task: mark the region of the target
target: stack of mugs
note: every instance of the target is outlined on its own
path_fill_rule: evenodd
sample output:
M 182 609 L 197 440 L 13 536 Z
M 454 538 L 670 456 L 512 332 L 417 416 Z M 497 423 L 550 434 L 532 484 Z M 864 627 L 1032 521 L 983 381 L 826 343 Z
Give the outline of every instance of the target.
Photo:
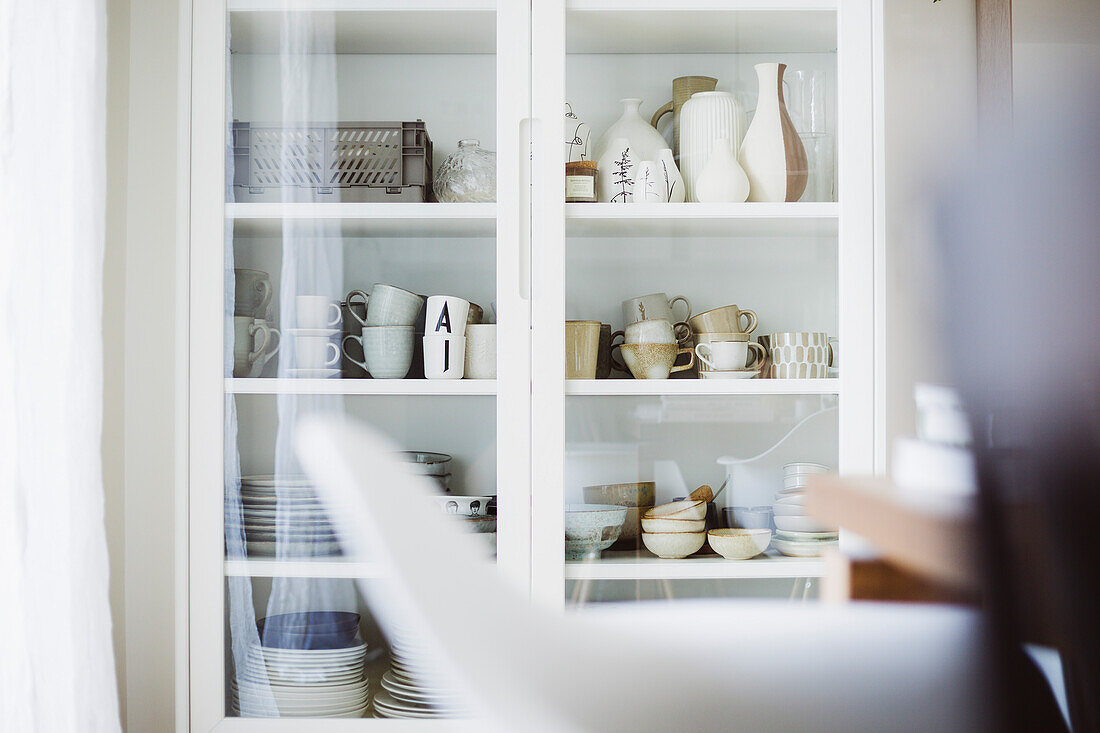
M 839 528 L 822 524 L 819 520 L 807 514 L 805 506 L 805 489 L 812 477 L 829 472 L 829 467 L 816 463 L 798 462 L 784 465 L 784 488 L 777 493 L 773 509 L 776 532 L 773 544 L 781 553 L 791 556 L 806 557 L 820 556 L 826 548 L 837 545 Z
M 278 350 L 280 333 L 268 323 L 267 314 L 273 294 L 273 290 L 268 273 L 258 270 L 234 269 L 235 286 L 234 319 L 233 376 L 243 378 L 260 376 L 265 366 Z
M 676 321 L 673 310 L 677 303 L 682 303 L 686 310 L 685 319 L 691 315 L 691 303 L 683 296 L 668 297 L 665 293 L 655 293 L 628 299 L 622 302 L 624 330 L 615 332 L 611 337 L 611 357 L 613 368 L 631 374 L 637 379 L 667 379 L 671 374 L 689 370 L 695 366 L 695 356 L 691 348 L 684 345 L 690 337 L 690 330 L 687 322 L 683 320 Z M 617 348 L 621 352 L 622 362 L 615 358 L 613 351 Z M 689 357 L 685 363 L 677 364 L 679 357 L 685 354 Z M 616 343 L 622 337 L 622 343 Z
M 333 378 L 339 375 L 340 348 L 337 344 L 342 316 L 339 304 L 336 300 L 323 295 L 300 295 L 295 298 L 295 328 L 289 330 L 294 346 L 293 366 L 287 370 L 289 376 L 297 378 Z
M 350 312 L 359 325 L 361 333 L 345 335 L 342 342 L 344 356 L 367 371 L 374 379 L 402 379 L 407 375 L 412 364 L 415 326 L 425 300 L 422 296 L 388 284 L 375 283 L 369 293 L 362 290 L 353 290 L 347 294 L 345 300 Z M 364 358 L 361 362 L 347 352 L 348 341 L 354 341 L 360 345 Z M 355 305 L 362 305 L 366 317 L 360 317 L 355 309 Z
M 745 379 L 755 377 L 760 370 L 767 355 L 766 350 L 760 344 L 750 341 L 750 335 L 758 325 L 755 311 L 739 309 L 735 304 L 709 310 L 690 318 L 688 322 L 694 339 L 695 353 L 699 362 L 699 377 L 705 379 Z

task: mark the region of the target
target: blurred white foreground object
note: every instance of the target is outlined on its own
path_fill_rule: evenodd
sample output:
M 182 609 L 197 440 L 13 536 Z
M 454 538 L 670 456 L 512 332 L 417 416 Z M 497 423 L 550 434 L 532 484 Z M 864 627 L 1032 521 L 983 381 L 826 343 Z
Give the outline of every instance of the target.
M 509 731 L 661 731 L 979 731 L 985 718 L 980 640 L 983 635 L 979 615 L 959 608 L 888 605 L 831 606 L 718 600 L 610 606 L 571 614 L 539 607 L 482 560 L 470 538 L 429 504 L 433 486 L 423 477 L 409 476 L 393 458 L 395 448 L 376 432 L 344 418 L 307 421 L 299 432 L 299 456 L 329 508 L 348 555 L 366 551 L 392 574 L 382 591 L 364 582 L 359 585 L 385 628 L 412 629 L 437 656 L 481 721 Z M 404 604 L 395 620 L 393 600 Z
M 971 441 L 971 432 L 968 419 L 957 391 L 952 388 L 924 383 L 917 383 L 914 387 L 914 398 L 917 410 L 917 435 L 924 441 L 962 446 L 968 446 Z

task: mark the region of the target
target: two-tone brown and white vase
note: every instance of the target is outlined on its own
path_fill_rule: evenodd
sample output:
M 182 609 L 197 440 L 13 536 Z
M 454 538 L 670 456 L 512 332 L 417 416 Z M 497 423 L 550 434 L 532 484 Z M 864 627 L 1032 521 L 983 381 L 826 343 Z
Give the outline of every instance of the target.
M 748 177 L 750 185 L 749 202 L 791 202 L 799 200 L 807 186 L 808 172 L 806 152 L 787 111 L 783 96 L 783 77 L 786 66 L 780 63 L 761 63 L 754 66 L 758 76 L 759 92 L 757 107 L 738 154 L 738 161 Z

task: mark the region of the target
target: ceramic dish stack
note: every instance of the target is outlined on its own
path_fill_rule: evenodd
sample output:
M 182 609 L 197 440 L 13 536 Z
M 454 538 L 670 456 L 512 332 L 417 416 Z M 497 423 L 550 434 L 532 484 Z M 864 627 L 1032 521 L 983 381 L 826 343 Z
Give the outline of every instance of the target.
M 410 474 L 427 476 L 439 484 L 439 490 L 445 493 L 450 491 L 450 480 L 453 475 L 450 471 L 452 456 L 447 454 L 423 451 L 413 451 L 402 451 L 397 454 L 398 459 L 403 463 Z
M 277 477 L 270 475 L 253 475 L 241 477 L 240 496 L 241 500 L 239 525 L 235 508 L 227 507 L 226 520 L 226 537 L 235 537 L 244 532 L 247 556 L 275 556 L 277 552 L 281 556 L 326 556 L 340 554 L 338 539 L 310 482 L 303 477 Z
M 380 688 L 374 699 L 374 714 L 375 718 L 416 719 L 451 717 L 466 717 L 469 713 L 459 694 L 439 679 L 437 668 L 425 647 L 411 636 L 399 633 L 392 636 L 390 645 L 392 650 L 391 668 L 382 675 Z
M 644 513 L 641 522 L 643 543 L 647 550 L 661 558 L 668 559 L 681 559 L 693 554 L 702 548 L 706 540 L 706 521 L 708 502 L 701 500 L 685 499 L 657 506 Z
M 838 528 L 824 524 L 815 518 L 807 514 L 805 506 L 805 489 L 811 478 L 828 472 L 829 468 L 821 464 L 801 462 L 787 464 L 784 468 L 784 487 L 776 496 L 776 500 L 772 507 L 776 529 L 772 544 L 778 551 L 788 556 L 805 557 L 818 557 L 829 547 L 836 546 L 838 539 Z
M 280 615 L 261 619 L 258 624 L 260 643 L 251 645 L 243 668 L 231 685 L 230 713 L 244 717 L 363 717 L 369 705 L 369 684 L 364 672 L 365 646 L 359 632 L 359 615 L 350 612 L 315 611 Z

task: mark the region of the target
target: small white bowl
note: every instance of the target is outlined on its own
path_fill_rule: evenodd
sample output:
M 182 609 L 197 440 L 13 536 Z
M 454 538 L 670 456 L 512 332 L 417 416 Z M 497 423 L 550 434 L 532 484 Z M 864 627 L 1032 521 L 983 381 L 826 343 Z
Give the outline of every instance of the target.
M 805 489 L 815 477 L 821 476 L 824 474 L 800 474 L 793 476 L 788 476 L 784 477 L 784 489 Z
M 804 505 L 798 504 L 782 504 L 777 502 L 773 507 L 773 512 L 775 517 L 790 517 L 805 516 L 807 511 Z
M 820 557 L 828 548 L 837 546 L 838 542 L 836 540 L 828 541 L 813 541 L 807 542 L 786 540 L 778 536 L 773 539 L 773 546 L 781 553 L 788 556 L 799 557 Z
M 689 519 L 658 517 L 644 518 L 641 521 L 642 531 L 652 533 L 667 533 L 702 532 L 705 528 L 705 519 Z
M 645 513 L 644 518 L 651 518 L 660 517 L 680 519 L 691 519 L 700 520 L 706 518 L 706 501 L 681 500 L 654 507 Z
M 645 547 L 651 552 L 661 558 L 668 559 L 681 559 L 700 550 L 706 540 L 706 532 L 686 533 L 651 533 L 643 532 L 642 537 Z
M 732 560 L 747 560 L 760 554 L 766 550 L 771 541 L 771 529 L 714 529 L 707 532 L 707 540 L 711 548 L 724 558 Z
M 814 517 L 808 516 L 776 516 L 774 520 L 777 529 L 782 531 L 803 532 L 836 532 L 838 528 L 829 526 Z
M 471 517 L 476 516 L 485 516 L 488 510 L 488 506 L 493 497 L 489 496 L 464 496 L 451 494 L 434 497 L 443 513 L 455 514 Z
M 804 506 L 805 504 L 806 498 L 804 493 L 793 493 L 791 494 L 778 494 L 775 503 L 779 505 L 793 505 Z

